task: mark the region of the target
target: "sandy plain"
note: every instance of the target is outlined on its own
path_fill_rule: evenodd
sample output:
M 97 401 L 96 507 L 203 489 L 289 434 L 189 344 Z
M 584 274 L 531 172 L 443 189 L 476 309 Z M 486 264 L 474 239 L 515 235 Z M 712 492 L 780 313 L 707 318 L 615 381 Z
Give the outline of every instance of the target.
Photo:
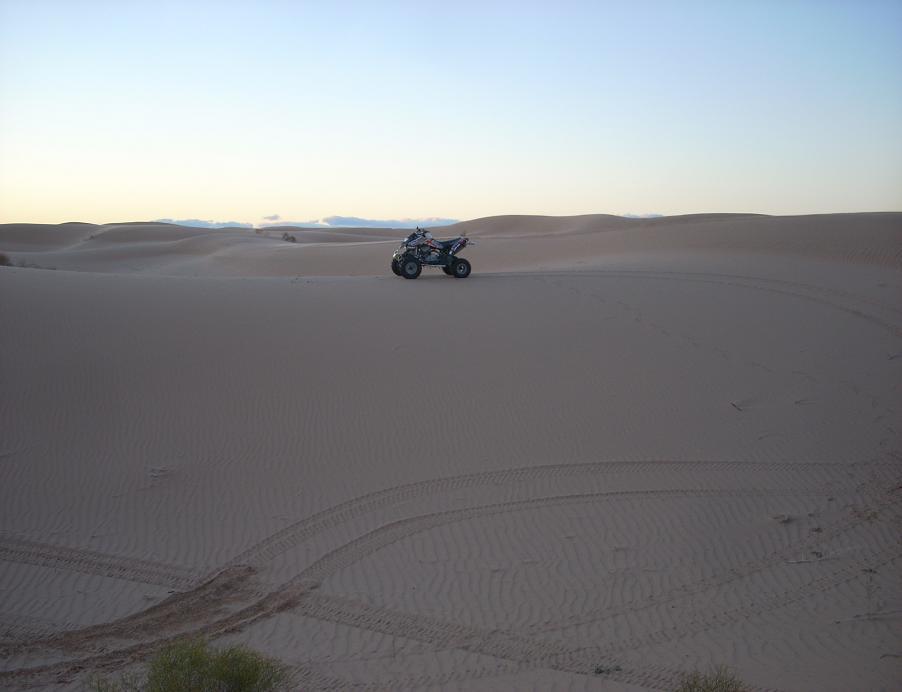
M 898 690 L 902 684 L 902 213 L 788 217 L 716 214 L 641 220 L 616 217 L 491 217 L 439 230 L 442 237 L 468 232 L 473 275 L 460 281 L 428 269 L 416 282 L 393 277 L 387 263 L 403 232 L 390 229 L 202 229 L 143 224 L 0 225 L 0 249 L 17 265 L 0 269 L 0 689 L 81 689 L 90 675 L 126 669 L 170 639 L 189 634 L 254 646 L 293 667 L 299 689 L 536 690 L 671 690 L 686 671 L 726 664 L 756 690 Z

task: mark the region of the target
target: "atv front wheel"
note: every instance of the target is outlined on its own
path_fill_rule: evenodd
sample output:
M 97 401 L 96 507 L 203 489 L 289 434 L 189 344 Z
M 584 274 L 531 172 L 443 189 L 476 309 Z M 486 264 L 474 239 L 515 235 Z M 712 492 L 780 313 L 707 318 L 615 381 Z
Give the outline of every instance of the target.
M 401 276 L 401 271 L 397 260 L 396 259 L 392 259 L 391 264 L 391 269 L 394 274 L 398 276 Z
M 403 260 L 400 264 L 400 268 L 401 276 L 406 279 L 416 279 L 420 275 L 422 268 L 421 264 L 415 259 L 408 258 Z
M 460 258 L 454 261 L 451 268 L 454 278 L 467 278 L 470 274 L 471 270 L 471 266 L 468 260 Z

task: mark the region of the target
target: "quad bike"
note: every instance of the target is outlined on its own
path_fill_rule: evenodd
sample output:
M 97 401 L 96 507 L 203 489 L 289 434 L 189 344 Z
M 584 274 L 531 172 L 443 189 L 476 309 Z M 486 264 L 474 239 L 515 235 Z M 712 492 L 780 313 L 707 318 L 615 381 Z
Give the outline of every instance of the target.
M 465 278 L 470 275 L 471 265 L 468 260 L 456 256 L 465 246 L 474 245 L 465 235 L 445 241 L 430 240 L 426 241 L 422 230 L 418 229 L 405 239 L 393 254 L 391 265 L 393 273 L 406 279 L 414 279 L 418 278 L 424 266 L 441 268 L 444 273 L 455 278 Z

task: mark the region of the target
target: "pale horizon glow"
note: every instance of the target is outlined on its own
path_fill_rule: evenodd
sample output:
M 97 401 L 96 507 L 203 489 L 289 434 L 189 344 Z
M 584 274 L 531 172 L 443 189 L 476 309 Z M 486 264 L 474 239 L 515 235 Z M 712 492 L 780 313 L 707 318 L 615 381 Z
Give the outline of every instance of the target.
M 467 219 L 498 214 L 673 214 L 717 212 L 788 214 L 902 210 L 902 3 L 891 0 L 763 0 L 721 3 L 638 0 L 634 2 L 350 2 L 226 1 L 0 0 L 0 222 L 106 222 L 169 219 L 228 220 L 262 226 L 268 217 L 316 220 L 339 216 L 366 219 Z

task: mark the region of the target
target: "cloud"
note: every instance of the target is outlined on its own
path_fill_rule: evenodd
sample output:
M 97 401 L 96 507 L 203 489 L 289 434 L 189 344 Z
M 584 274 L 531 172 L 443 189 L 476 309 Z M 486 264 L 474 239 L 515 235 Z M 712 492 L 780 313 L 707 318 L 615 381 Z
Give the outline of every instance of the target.
M 292 221 L 282 220 L 278 214 L 270 217 L 263 217 L 265 222 L 259 225 L 264 227 L 273 225 L 284 226 L 293 226 L 313 228 L 413 228 L 417 226 L 427 226 L 432 227 L 449 225 L 459 222 L 455 219 L 434 217 L 397 219 L 371 219 L 349 216 L 330 216 L 315 220 L 301 221 Z
M 154 223 L 166 223 L 199 228 L 216 229 L 229 227 L 238 228 L 264 228 L 276 226 L 292 226 L 310 228 L 391 228 L 405 229 L 420 226 L 435 227 L 458 223 L 456 219 L 433 217 L 397 219 L 372 219 L 349 216 L 331 216 L 313 220 L 297 221 L 284 220 L 278 213 L 262 217 L 262 221 L 257 224 L 245 222 L 229 221 L 219 221 L 199 219 L 174 219 L 170 218 L 154 219 Z
M 173 219 L 166 218 L 162 219 L 154 219 L 153 222 L 158 223 L 164 223 L 201 228 L 216 229 L 229 227 L 248 228 L 254 228 L 254 224 L 241 222 L 229 221 L 224 222 L 198 219 Z
M 331 216 L 321 220 L 325 222 L 327 226 L 336 227 L 375 227 L 398 228 L 413 228 L 417 226 L 441 226 L 453 224 L 459 221 L 455 219 L 451 219 L 432 217 L 413 219 L 392 219 L 384 220 L 368 219 L 356 217 L 336 216 Z

